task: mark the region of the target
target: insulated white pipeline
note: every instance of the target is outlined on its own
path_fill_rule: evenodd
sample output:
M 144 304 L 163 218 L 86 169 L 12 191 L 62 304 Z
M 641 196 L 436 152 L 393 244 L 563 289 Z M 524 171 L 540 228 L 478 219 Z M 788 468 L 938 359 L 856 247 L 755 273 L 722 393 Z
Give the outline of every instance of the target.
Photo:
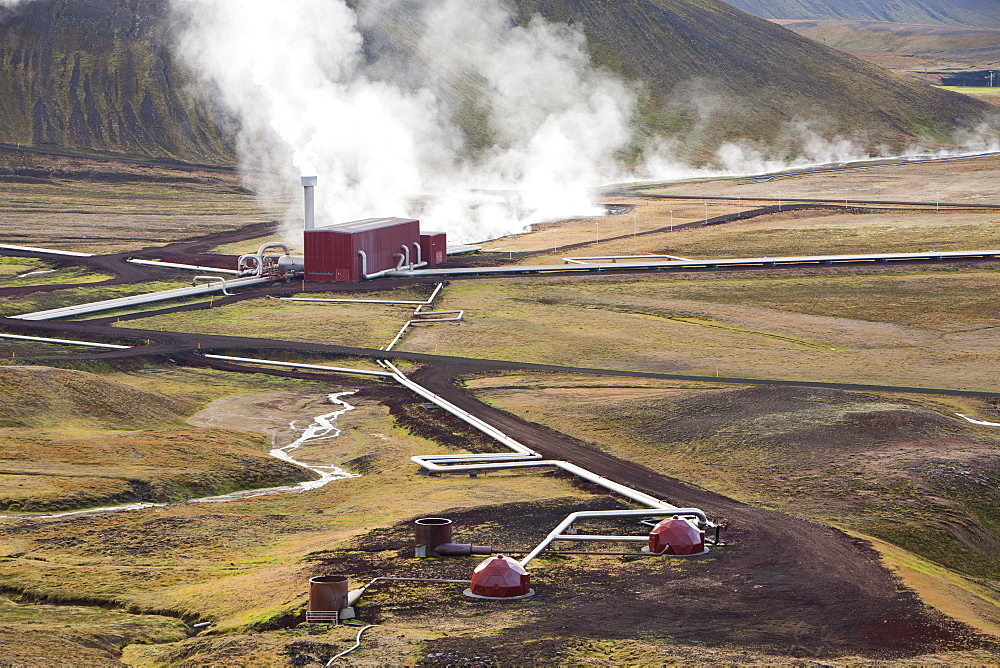
M 362 264 L 361 269 L 362 277 L 367 280 L 378 278 L 399 269 L 398 266 L 396 270 L 392 269 L 389 269 L 369 274 L 367 267 L 367 256 L 364 250 L 359 250 L 358 255 L 361 259 Z M 393 257 L 400 257 L 400 267 L 402 263 L 402 255 L 396 252 Z
M 631 270 L 713 268 L 733 266 L 759 266 L 804 265 L 849 262 L 880 262 L 926 260 L 931 261 L 942 261 L 964 259 L 987 259 L 1000 257 L 1000 250 L 970 250 L 966 251 L 839 255 L 712 259 L 704 260 L 672 260 L 641 262 L 600 262 L 590 263 L 582 262 L 554 265 L 512 265 L 497 267 L 462 267 L 446 269 L 427 269 L 419 271 L 389 271 L 389 275 L 397 277 L 429 277 L 490 274 L 534 274 L 550 272 L 620 270 Z
M 693 260 L 672 255 L 654 254 L 648 255 L 634 255 L 602 256 L 572 257 L 563 258 L 564 264 L 589 264 L 594 260 L 610 260 L 613 264 L 619 260 L 662 258 L 686 262 L 693 262 Z
M 237 266 L 238 264 L 237 275 L 241 276 L 258 275 L 259 273 L 259 266 L 256 254 L 251 253 L 239 256 Z
M 59 250 L 25 246 L 10 245 L 0 244 L 0 250 L 8 250 L 46 254 L 75 257 L 93 257 L 94 254 L 79 252 Z
M 415 313 L 415 318 L 410 321 L 411 324 L 431 323 L 444 322 L 460 321 L 464 319 L 464 310 L 447 310 L 445 311 L 427 311 Z M 452 317 L 423 317 L 426 316 L 443 316 L 452 314 L 458 314 Z
M 195 276 L 192 280 L 192 285 L 196 285 L 199 283 L 209 282 L 207 283 L 220 282 L 223 295 L 230 296 L 234 295 L 227 290 L 227 284 L 225 278 L 218 276 Z
M 199 271 L 222 273 L 234 275 L 240 275 L 240 270 L 224 269 L 213 267 L 167 262 L 156 260 L 128 259 L 127 262 L 146 266 L 159 267 Z
M 415 456 L 410 459 L 427 470 L 436 472 L 457 471 L 471 471 L 523 467 L 546 466 L 559 468 L 640 503 L 657 508 L 672 510 L 676 507 L 661 500 L 605 478 L 569 462 L 556 460 L 543 460 L 542 455 L 524 445 L 487 423 L 409 379 L 392 362 L 384 361 L 382 365 L 391 371 L 399 383 L 512 450 L 513 453 L 434 455 Z
M 178 288 L 168 290 L 77 305 L 19 315 L 11 317 L 18 319 L 37 321 L 50 320 L 121 308 L 131 307 L 148 303 L 177 299 L 222 291 L 223 286 L 218 284 L 209 284 L 190 287 Z M 274 278 L 259 277 L 235 279 L 226 283 L 226 287 L 231 288 L 247 287 L 272 282 Z
M 479 418 L 455 405 L 406 377 L 395 365 L 388 361 L 380 362 L 400 384 L 426 399 L 517 453 L 531 457 L 541 458 L 540 454 L 521 444 Z M 428 458 L 433 460 L 463 458 L 471 460 L 494 457 L 498 455 L 481 455 L 467 454 L 465 455 L 429 455 Z M 412 460 L 416 462 L 418 458 L 414 456 Z M 499 455 L 505 457 L 510 457 L 513 455 Z
M 422 309 L 432 303 L 443 285 L 439 283 L 432 295 L 426 302 L 408 302 L 417 304 L 411 317 L 401 328 L 393 339 L 383 350 L 390 351 L 399 341 L 411 325 L 425 323 L 451 322 L 464 320 L 464 310 L 432 311 L 423 311 Z M 428 316 L 438 316 L 451 315 L 458 314 L 451 317 L 425 317 Z
M 392 372 L 398 383 L 514 451 L 510 453 L 446 455 L 419 455 L 409 458 L 412 462 L 429 471 L 439 473 L 460 471 L 473 472 L 539 466 L 551 466 L 565 471 L 642 505 L 649 506 L 651 510 L 611 510 L 571 513 L 520 562 L 522 567 L 539 555 L 553 540 L 592 540 L 638 542 L 648 540 L 648 536 L 587 536 L 569 535 L 565 533 L 576 521 L 586 518 L 637 517 L 663 517 L 677 515 L 684 517 L 696 517 L 700 526 L 709 526 L 708 516 L 699 508 L 679 508 L 667 502 L 608 479 L 570 462 L 548 459 L 463 409 L 408 378 L 391 362 L 384 360 L 379 363 Z
M 267 366 L 274 366 L 306 369 L 340 373 L 389 377 L 395 376 L 391 373 L 382 371 L 374 371 L 309 364 L 287 362 L 271 360 L 239 357 L 207 354 L 203 357 L 227 361 L 249 363 L 257 364 Z
M 678 508 L 672 507 L 668 509 L 652 510 L 585 511 L 573 513 L 569 515 L 549 533 L 547 537 L 519 562 L 524 567 L 547 548 L 552 541 L 568 539 L 575 540 L 619 540 L 624 539 L 630 541 L 636 540 L 647 541 L 649 536 L 636 537 L 606 536 L 596 536 L 582 537 L 578 535 L 566 535 L 565 531 L 571 527 L 576 521 L 587 518 L 645 517 L 670 516 L 693 516 L 698 518 L 700 524 L 704 526 L 708 524 L 707 517 L 704 512 L 696 508 Z
M 0 334 L 0 338 L 18 340 L 68 345 L 73 345 L 98 348 L 113 349 L 130 349 L 132 346 L 98 343 L 83 341 L 41 337 L 6 334 Z
M 650 517 L 679 515 L 697 517 L 702 527 L 709 524 L 706 514 L 697 508 L 679 508 L 667 502 L 598 475 L 586 469 L 566 461 L 542 459 L 542 455 L 524 445 L 487 423 L 409 379 L 391 362 L 383 359 L 382 366 L 392 372 L 397 382 L 514 451 L 510 453 L 436 455 L 420 455 L 411 457 L 411 461 L 431 472 L 477 472 L 490 470 L 544 466 L 558 468 L 638 503 L 649 506 L 650 510 L 591 511 L 571 514 L 520 562 L 523 566 L 531 561 L 554 540 L 560 540 L 566 530 L 578 519 L 592 517 Z M 590 540 L 615 540 L 623 537 L 594 537 Z M 630 542 L 639 537 L 628 537 Z
M 393 339 L 383 350 L 388 351 L 392 350 L 395 345 L 402 337 L 412 323 L 412 320 L 408 320 L 401 328 Z
M 256 254 L 257 265 L 256 268 L 256 275 L 260 276 L 263 272 L 265 257 L 265 251 L 273 249 L 280 249 L 284 251 L 284 255 L 289 255 L 290 253 L 289 247 L 285 244 L 280 242 L 269 242 L 261 245 Z
M 443 283 L 438 283 L 435 289 L 427 300 L 423 301 L 407 300 L 377 300 L 355 299 L 321 298 L 305 298 L 285 297 L 279 298 L 288 301 L 311 302 L 334 303 L 348 303 L 394 305 L 417 306 L 430 306 L 439 293 L 443 286 Z

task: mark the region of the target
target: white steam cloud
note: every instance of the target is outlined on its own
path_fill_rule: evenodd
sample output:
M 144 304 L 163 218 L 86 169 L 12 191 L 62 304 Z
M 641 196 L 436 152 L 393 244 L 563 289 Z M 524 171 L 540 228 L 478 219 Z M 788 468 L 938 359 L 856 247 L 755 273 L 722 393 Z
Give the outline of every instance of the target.
M 352 10 L 343 0 L 175 0 L 190 27 L 181 43 L 182 53 L 194 69 L 215 85 L 221 99 L 239 120 L 238 146 L 245 167 L 278 171 L 293 190 L 299 174 L 318 174 L 317 225 L 381 215 L 420 216 L 430 228 L 445 229 L 458 240 L 477 240 L 519 231 L 537 220 L 596 213 L 587 190 L 612 176 L 616 153 L 630 141 L 629 125 L 636 95 L 627 86 L 591 66 L 581 31 L 537 18 L 520 27 L 492 0 L 371 0 Z
M 889 149 L 874 152 L 863 139 L 834 135 L 832 119 L 792 120 L 769 142 L 748 139 L 718 144 L 718 120 L 739 109 L 707 80 L 693 79 L 678 85 L 666 105 L 694 120 L 680 136 L 650 142 L 639 165 L 627 170 L 615 159 L 632 142 L 631 127 L 638 96 L 633 87 L 592 66 L 581 29 L 536 18 L 521 26 L 493 0 L 170 0 L 186 27 L 179 44 L 179 53 L 231 114 L 237 127 L 231 128 L 247 180 L 269 201 L 280 195 L 293 204 L 286 215 L 289 230 L 300 229 L 298 175 L 318 175 L 317 224 L 328 225 L 365 217 L 398 215 L 422 218 L 427 228 L 445 230 L 457 241 L 476 241 L 518 232 L 539 221 L 601 213 L 591 200 L 593 186 L 617 181 L 666 180 L 696 176 L 753 174 L 890 155 Z M 1000 151 L 999 118 L 958 132 L 953 140 L 966 146 L 946 153 Z M 696 155 L 702 164 L 709 150 L 715 153 L 708 165 L 694 167 L 678 155 Z M 1 10 L 29 0 L 0 0 Z M 927 154 L 913 146 L 908 155 Z

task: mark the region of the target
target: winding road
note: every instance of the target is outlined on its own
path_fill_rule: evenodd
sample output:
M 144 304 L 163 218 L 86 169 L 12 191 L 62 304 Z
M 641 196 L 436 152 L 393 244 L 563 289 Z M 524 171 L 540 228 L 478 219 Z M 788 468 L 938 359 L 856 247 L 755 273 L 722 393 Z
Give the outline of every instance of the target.
M 257 373 L 343 383 L 341 376 L 325 373 L 255 367 L 204 357 L 207 352 L 235 354 L 268 351 L 415 361 L 424 365 L 413 378 L 435 393 L 494 426 L 548 458 L 569 461 L 605 477 L 683 507 L 698 506 L 730 527 L 724 537 L 730 545 L 702 564 L 705 581 L 725 583 L 723 588 L 689 604 L 692 629 L 702 628 L 704 616 L 715 619 L 760 614 L 766 606 L 780 605 L 783 617 L 812 620 L 827 631 L 821 642 L 835 641 L 838 651 L 872 657 L 912 656 L 946 647 L 991 647 L 991 642 L 929 609 L 911 593 L 900 591 L 896 577 L 884 568 L 877 553 L 866 544 L 829 526 L 777 512 L 753 507 L 598 450 L 559 433 L 482 403 L 458 386 L 457 379 L 467 374 L 510 370 L 700 381 L 719 383 L 830 387 L 840 389 L 999 397 L 1000 393 L 948 389 L 718 377 L 571 367 L 457 357 L 267 339 L 111 327 L 110 318 L 75 322 L 2 319 L 0 329 L 18 334 L 49 335 L 118 343 L 133 342 L 136 347 L 72 356 L 72 360 L 170 359 L 181 364 L 201 365 L 234 372 Z M 188 262 L 195 254 L 202 265 L 221 259 L 196 254 L 207 246 L 261 235 L 260 228 L 130 254 Z M 79 259 L 92 267 L 112 273 L 117 284 L 134 283 L 177 273 L 124 263 L 125 254 Z M 287 295 L 302 291 L 299 285 L 278 285 L 216 300 L 215 308 L 264 294 Z M 378 380 L 358 380 L 363 396 L 398 401 L 398 390 Z M 322 291 L 378 289 L 381 285 L 325 285 Z M 0 290 L 0 296 L 13 296 L 68 286 Z M 157 314 L 206 308 L 201 304 L 158 308 Z M 419 279 L 392 282 L 394 286 L 421 283 Z M 671 613 L 684 610 L 684 601 L 676 601 Z M 36 363 L 69 358 L 32 358 Z M 333 425 L 318 421 L 320 431 Z

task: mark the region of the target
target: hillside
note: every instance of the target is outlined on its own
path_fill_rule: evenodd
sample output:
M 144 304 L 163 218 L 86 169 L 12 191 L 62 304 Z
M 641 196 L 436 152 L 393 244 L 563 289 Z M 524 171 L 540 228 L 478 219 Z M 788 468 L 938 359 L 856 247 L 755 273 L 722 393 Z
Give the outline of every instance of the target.
M 0 458 L 5 462 L 0 477 L 0 511 L 52 511 L 131 502 L 169 501 L 309 480 L 313 477 L 309 470 L 270 457 L 266 440 L 255 434 L 225 429 L 192 427 L 183 418 L 194 407 L 191 401 L 179 401 L 85 372 L 44 367 L 0 366 L 0 388 L 5 400 L 0 406 Z
M 0 387 L 4 400 L 0 407 L 0 427 L 68 427 L 96 429 L 138 429 L 168 425 L 177 426 L 184 423 L 184 406 L 173 399 L 120 384 L 89 373 L 74 370 L 38 367 L 2 366 L 0 370 Z
M 20 3 L 13 9 L 0 9 L 0 142 L 5 142 L 100 153 L 173 159 L 191 162 L 232 164 L 233 151 L 214 120 L 218 113 L 194 99 L 186 87 L 190 83 L 171 55 L 172 33 L 167 18 L 168 0 L 40 0 Z
M 895 71 L 910 73 L 932 83 L 940 83 L 949 76 L 958 76 L 970 81 L 948 85 L 965 85 L 986 86 L 985 72 L 1000 68 L 1000 28 L 984 28 L 863 21 L 837 21 L 785 20 L 774 21 L 797 33 L 875 64 Z
M 648 82 L 657 104 L 645 107 L 644 128 L 649 133 L 680 129 L 690 149 L 709 148 L 720 138 L 760 137 L 779 147 L 789 131 L 788 122 L 806 120 L 821 135 L 841 134 L 870 145 L 884 143 L 900 147 L 918 138 L 947 139 L 953 127 L 977 122 L 987 105 L 904 78 L 738 10 L 718 0 L 638 0 L 628 3 L 609 3 L 584 0 L 516 0 L 522 20 L 536 10 L 549 19 L 583 23 L 595 60 L 632 78 Z
M 927 140 L 947 142 L 955 125 L 976 125 L 990 105 L 906 80 L 738 10 L 720 0 L 640 0 L 624 3 L 585 0 L 508 0 L 508 5 L 521 23 L 538 13 L 552 20 L 583 25 L 595 62 L 641 84 L 645 92 L 638 121 L 640 143 L 654 136 L 681 137 L 680 148 L 690 156 L 708 158 L 720 142 L 747 137 L 775 143 L 783 152 L 796 150 L 783 144 L 791 122 L 804 121 L 822 135 L 846 134 L 863 145 L 900 147 Z M 221 129 L 220 114 L 192 96 L 189 77 L 171 53 L 181 26 L 168 22 L 168 0 L 34 0 L 0 12 L 0 141 L 83 151 L 230 164 L 233 160 L 232 141 Z M 387 16 L 388 46 L 406 57 L 411 28 L 406 16 Z M 409 3 L 370 4 L 369 10 L 407 14 Z M 470 136 L 489 141 L 474 125 L 482 119 L 460 119 Z M 474 87 L 462 93 L 474 103 Z
M 730 0 L 730 4 L 755 15 L 769 19 L 838 20 L 857 20 L 954 25 L 982 28 L 1000 28 L 1000 4 L 993 0 Z

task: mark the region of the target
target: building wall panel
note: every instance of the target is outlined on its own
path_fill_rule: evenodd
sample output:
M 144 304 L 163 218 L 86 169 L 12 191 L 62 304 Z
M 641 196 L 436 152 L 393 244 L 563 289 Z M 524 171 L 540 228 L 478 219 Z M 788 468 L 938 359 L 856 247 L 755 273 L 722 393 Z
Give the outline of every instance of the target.
M 305 245 L 305 280 L 332 281 L 363 281 L 361 261 L 358 251 L 365 251 L 368 274 L 393 269 L 398 265 L 398 259 L 394 254 L 405 253 L 404 246 L 409 250 L 411 262 L 416 262 L 416 251 L 414 246 L 420 239 L 419 222 L 411 219 L 390 218 L 386 219 L 371 219 L 304 231 Z
M 422 255 L 422 259 L 430 265 L 440 264 L 446 261 L 447 257 L 446 233 L 430 232 L 420 234 L 420 243 Z

